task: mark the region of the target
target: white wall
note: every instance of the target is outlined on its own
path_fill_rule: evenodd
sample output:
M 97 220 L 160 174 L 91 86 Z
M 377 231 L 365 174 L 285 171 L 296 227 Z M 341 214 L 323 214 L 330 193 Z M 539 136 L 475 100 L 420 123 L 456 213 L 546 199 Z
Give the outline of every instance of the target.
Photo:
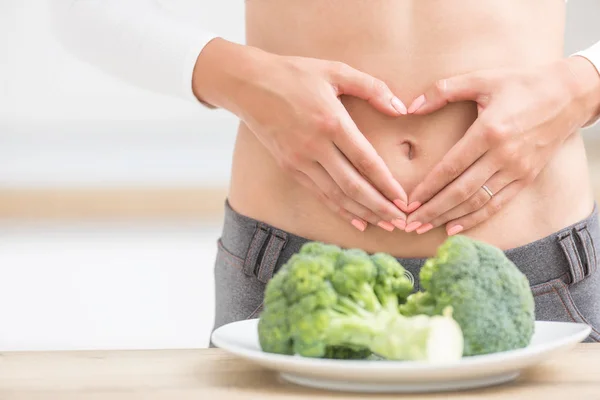
M 187 223 L 132 223 L 104 222 L 100 223 L 0 224 L 0 351 L 23 350 L 108 349 L 188 348 L 207 347 L 213 323 L 214 307 L 213 265 L 219 228 L 194 221 Z
M 57 44 L 50 32 L 47 0 L 3 0 L 0 4 L 0 46 L 2 50 L 4 87 L 0 112 L 0 118 L 20 121 L 33 119 L 58 121 L 73 120 L 134 120 L 145 121 L 159 119 L 190 119 L 203 120 L 211 117 L 211 113 L 205 112 L 192 104 L 149 94 L 121 83 L 74 59 Z M 244 27 L 243 0 L 212 1 L 200 0 L 161 0 L 168 8 L 181 17 L 207 27 L 235 40 L 243 40 Z
M 229 176 L 229 163 L 237 120 L 224 111 L 208 111 L 191 103 L 155 94 L 127 85 L 79 61 L 65 51 L 50 34 L 46 0 L 1 0 L 0 5 L 0 187 L 63 185 L 131 185 L 224 184 Z M 165 4 L 175 13 L 235 41 L 244 41 L 243 0 L 212 1 L 206 0 L 165 0 Z
M 130 185 L 178 185 L 225 184 L 229 176 L 229 168 L 236 124 L 234 117 L 222 111 L 208 111 L 182 101 L 153 94 L 123 84 L 80 62 L 62 50 L 49 33 L 46 15 L 46 0 L 1 0 L 0 5 L 0 187 Z M 162 0 L 175 12 L 233 40 L 244 41 L 244 0 Z M 600 38 L 600 2 L 596 0 L 570 0 L 568 8 L 567 54 Z
M 209 111 L 180 100 L 157 95 L 124 84 L 75 59 L 61 48 L 49 33 L 46 12 L 46 0 L 0 0 L 0 188 L 14 187 L 188 185 L 223 185 L 227 183 L 236 122 L 233 117 L 221 111 Z M 201 221 L 136 223 L 103 221 L 94 223 L 1 222 L 0 227 L 0 351 L 28 350 L 203 347 L 207 345 L 213 318 L 213 265 L 219 228 Z M 244 24 L 243 1 L 166 0 L 173 11 L 233 40 L 243 41 Z

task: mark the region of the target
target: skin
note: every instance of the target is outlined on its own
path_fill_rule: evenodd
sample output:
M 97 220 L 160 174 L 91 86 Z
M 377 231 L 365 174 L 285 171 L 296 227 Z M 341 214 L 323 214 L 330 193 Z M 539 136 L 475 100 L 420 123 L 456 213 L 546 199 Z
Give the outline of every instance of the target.
M 209 43 L 197 60 L 193 85 L 196 96 L 203 101 L 231 112 L 240 119 L 228 199 L 235 211 L 304 237 L 373 252 L 383 251 L 399 257 L 423 257 L 432 255 L 448 234 L 459 232 L 506 249 L 534 241 L 588 216 L 594 207 L 583 143 L 579 130 L 600 110 L 600 78 L 591 64 L 582 58 L 563 59 L 565 7 L 563 0 L 463 0 L 459 1 L 387 0 L 370 1 L 358 0 L 305 1 L 251 0 L 246 2 L 247 46 L 216 39 Z M 493 199 L 480 187 L 486 183 L 495 194 Z
M 579 129 L 582 121 L 590 121 L 591 115 L 598 115 L 599 92 L 597 71 L 590 69 L 587 60 L 578 57 L 537 67 L 513 69 L 506 68 L 481 71 L 438 81 L 427 93 L 419 98 L 410 109 L 411 114 L 424 115 L 434 112 L 451 102 L 462 101 L 475 101 L 478 106 L 478 117 L 463 137 L 444 157 L 411 194 L 412 208 L 417 210 L 409 216 L 407 232 L 415 229 L 419 235 L 444 224 L 449 235 L 457 234 L 490 218 L 522 190 L 535 181 L 537 176 L 563 143 Z M 480 189 L 484 184 L 492 194 Z

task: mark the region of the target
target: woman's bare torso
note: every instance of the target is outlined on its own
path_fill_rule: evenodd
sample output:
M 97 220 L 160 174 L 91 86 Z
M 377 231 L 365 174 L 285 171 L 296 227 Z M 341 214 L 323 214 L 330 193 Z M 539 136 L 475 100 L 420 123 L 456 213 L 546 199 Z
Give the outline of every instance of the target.
M 301 0 L 248 0 L 246 4 L 247 20 L 247 44 L 278 54 L 302 56 L 341 61 L 385 81 L 399 98 L 408 104 L 437 79 L 480 69 L 508 66 L 529 66 L 562 58 L 565 14 L 564 0 Z M 431 255 L 446 236 L 443 227 L 421 235 L 397 231 L 390 233 L 374 226 L 361 233 L 333 213 L 309 192 L 280 170 L 271 155 L 242 123 L 235 148 L 229 201 L 236 211 L 306 238 L 331 242 L 347 247 L 360 247 L 368 251 L 384 251 L 400 257 L 421 257 Z M 583 143 L 579 135 L 573 134 L 534 181 L 495 216 L 465 234 L 491 243 L 505 249 L 519 246 L 548 235 L 587 216 L 591 211 L 593 204 Z M 391 118 L 378 113 L 366 103 L 353 98 L 343 98 L 344 104 L 357 125 L 383 158 L 408 194 L 462 136 L 478 115 L 473 103 L 453 104 L 431 115 Z

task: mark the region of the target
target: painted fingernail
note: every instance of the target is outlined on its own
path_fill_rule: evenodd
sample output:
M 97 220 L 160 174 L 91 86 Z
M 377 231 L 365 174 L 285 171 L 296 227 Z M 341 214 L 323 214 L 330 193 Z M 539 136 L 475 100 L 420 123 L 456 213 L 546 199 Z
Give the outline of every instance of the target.
M 429 231 L 433 228 L 433 225 L 429 223 L 428 223 L 424 225 L 423 225 L 416 230 L 417 234 L 423 234 Z
M 418 221 L 414 221 L 407 225 L 405 231 L 407 232 L 411 232 L 419 228 L 422 224 L 422 223 Z
M 398 199 L 396 200 L 393 201 L 393 202 L 401 211 L 406 212 L 407 212 L 408 208 L 407 204 L 405 201 Z
M 363 222 L 357 219 L 353 219 L 351 222 L 351 223 L 354 227 L 362 232 L 366 229 L 366 224 Z
M 377 225 L 383 229 L 387 231 L 391 232 L 393 231 L 395 227 L 390 222 L 384 221 L 380 221 Z
M 454 227 L 449 228 L 447 232 L 448 236 L 452 236 L 457 234 L 461 232 L 464 229 L 463 226 L 459 225 L 452 226 Z
M 409 204 L 407 208 L 407 212 L 412 212 L 419 208 L 421 205 L 421 203 L 419 202 L 413 202 Z
M 391 101 L 392 105 L 396 111 L 403 115 L 406 115 L 407 113 L 407 109 L 406 107 L 400 99 L 394 96 Z
M 421 95 L 415 99 L 408 109 L 408 113 L 414 113 L 424 105 L 426 100 L 424 95 Z
M 401 230 L 405 230 L 406 228 L 406 222 L 405 220 L 400 218 L 397 218 L 392 221 L 392 222 L 397 228 Z

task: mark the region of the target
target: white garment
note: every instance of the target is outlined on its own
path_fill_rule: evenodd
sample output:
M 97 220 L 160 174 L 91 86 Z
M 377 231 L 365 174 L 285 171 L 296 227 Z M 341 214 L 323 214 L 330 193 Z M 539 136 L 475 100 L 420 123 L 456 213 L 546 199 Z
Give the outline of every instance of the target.
M 119 78 L 147 89 L 169 95 L 173 95 L 198 102 L 192 91 L 192 74 L 198 56 L 203 49 L 216 35 L 192 24 L 187 24 L 171 15 L 154 0 L 50 0 L 55 31 L 61 43 L 74 55 Z
M 150 90 L 197 101 L 192 91 L 192 74 L 198 56 L 205 46 L 218 35 L 191 24 L 187 24 L 171 15 L 153 0 L 50 0 L 58 35 L 62 43 L 75 55 L 116 76 Z M 588 59 L 600 73 L 600 41 L 594 45 L 574 54 Z

